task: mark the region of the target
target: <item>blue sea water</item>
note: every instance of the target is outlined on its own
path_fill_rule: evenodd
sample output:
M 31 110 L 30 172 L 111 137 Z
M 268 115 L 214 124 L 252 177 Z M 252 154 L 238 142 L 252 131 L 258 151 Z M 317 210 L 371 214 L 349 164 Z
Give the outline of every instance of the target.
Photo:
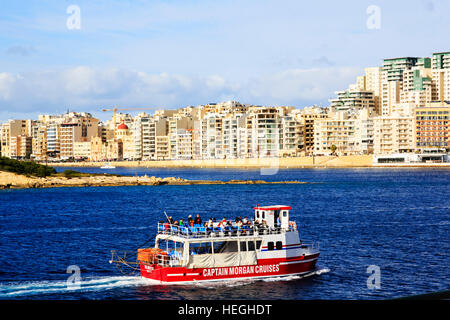
M 260 170 L 233 170 L 118 168 L 106 172 L 130 175 L 173 176 L 190 179 L 230 180 L 235 179 L 262 179 L 270 181 L 295 180 L 311 182 L 311 184 L 154 186 L 66 188 L 9 190 L 0 190 L 0 299 L 311 299 L 386 299 L 446 290 L 450 290 L 450 241 L 450 169 L 398 169 L 378 168 L 356 169 L 299 169 L 279 170 L 275 175 L 261 175 Z M 163 210 L 177 219 L 198 213 L 205 217 L 214 216 L 218 217 L 252 216 L 252 207 L 256 205 L 284 204 L 293 206 L 292 216 L 300 227 L 301 239 L 320 241 L 321 253 L 315 274 L 304 278 L 297 277 L 184 286 L 169 286 L 155 285 L 135 274 L 123 274 L 109 263 L 111 249 L 133 250 L 155 235 L 157 221 L 163 219 Z M 368 266 L 380 267 L 380 289 L 368 289 Z M 67 272 L 69 266 L 79 266 L 81 279 L 78 287 L 68 286 L 66 281 L 74 275 Z M 105 172 L 97 168 L 74 168 L 79 171 Z

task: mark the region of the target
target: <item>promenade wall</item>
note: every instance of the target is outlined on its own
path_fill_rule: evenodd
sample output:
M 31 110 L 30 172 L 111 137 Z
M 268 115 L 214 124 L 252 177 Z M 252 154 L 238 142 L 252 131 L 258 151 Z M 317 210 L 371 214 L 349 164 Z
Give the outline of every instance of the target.
M 257 158 L 235 159 L 196 160 L 172 160 L 150 161 L 127 161 L 109 162 L 113 165 L 119 167 L 128 167 L 179 168 L 265 168 L 268 170 L 273 170 L 277 168 L 294 168 L 317 167 L 371 167 L 373 158 L 372 155 L 362 155 L 358 156 L 342 156 L 338 157 L 332 156 L 301 157 L 281 158 Z M 105 162 L 78 162 L 76 163 L 51 163 L 50 166 L 66 166 L 89 167 L 101 167 Z

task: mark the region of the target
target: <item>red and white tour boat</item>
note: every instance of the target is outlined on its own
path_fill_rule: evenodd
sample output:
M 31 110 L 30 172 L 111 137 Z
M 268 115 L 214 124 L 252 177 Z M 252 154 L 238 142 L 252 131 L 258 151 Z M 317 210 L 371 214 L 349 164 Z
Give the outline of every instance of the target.
M 156 280 L 162 283 L 185 283 L 239 279 L 256 279 L 268 277 L 279 277 L 293 275 L 303 275 L 313 272 L 320 253 L 318 243 L 301 241 L 296 223 L 289 220 L 290 206 L 280 205 L 272 206 L 258 206 L 254 208 L 254 218 L 243 224 L 234 222 L 227 225 L 221 222 L 191 227 L 165 223 L 159 223 L 154 247 L 138 249 L 136 262 L 126 261 L 126 256 L 119 258 L 115 251 L 110 262 L 121 263 L 138 269 L 142 277 Z

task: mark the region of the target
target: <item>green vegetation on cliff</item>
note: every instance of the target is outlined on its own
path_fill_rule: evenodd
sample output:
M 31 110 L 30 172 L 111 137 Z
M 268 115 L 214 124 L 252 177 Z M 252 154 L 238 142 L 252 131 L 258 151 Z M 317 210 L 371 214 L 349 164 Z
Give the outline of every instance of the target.
M 4 171 L 11 172 L 19 174 L 40 177 L 44 177 L 52 175 L 56 173 L 56 170 L 52 167 L 47 166 L 43 165 L 30 161 L 20 161 L 12 159 L 5 157 L 0 157 L 0 171 Z

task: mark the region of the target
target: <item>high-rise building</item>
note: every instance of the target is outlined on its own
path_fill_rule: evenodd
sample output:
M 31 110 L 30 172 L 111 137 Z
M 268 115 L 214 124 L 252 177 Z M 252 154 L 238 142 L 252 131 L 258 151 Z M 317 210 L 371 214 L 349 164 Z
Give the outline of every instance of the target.
M 442 52 L 440 53 L 434 53 L 432 57 L 432 65 L 433 69 L 432 74 L 433 81 L 432 98 L 433 101 L 450 101 L 450 52 Z
M 385 154 L 406 153 L 415 152 L 414 129 L 414 110 L 415 106 L 412 104 L 400 104 L 393 107 L 393 112 L 388 115 L 382 115 L 373 119 L 374 125 L 374 153 L 378 155 Z
M 423 107 L 415 108 L 416 149 L 420 151 L 424 151 L 432 149 L 450 151 L 450 102 L 432 102 Z

